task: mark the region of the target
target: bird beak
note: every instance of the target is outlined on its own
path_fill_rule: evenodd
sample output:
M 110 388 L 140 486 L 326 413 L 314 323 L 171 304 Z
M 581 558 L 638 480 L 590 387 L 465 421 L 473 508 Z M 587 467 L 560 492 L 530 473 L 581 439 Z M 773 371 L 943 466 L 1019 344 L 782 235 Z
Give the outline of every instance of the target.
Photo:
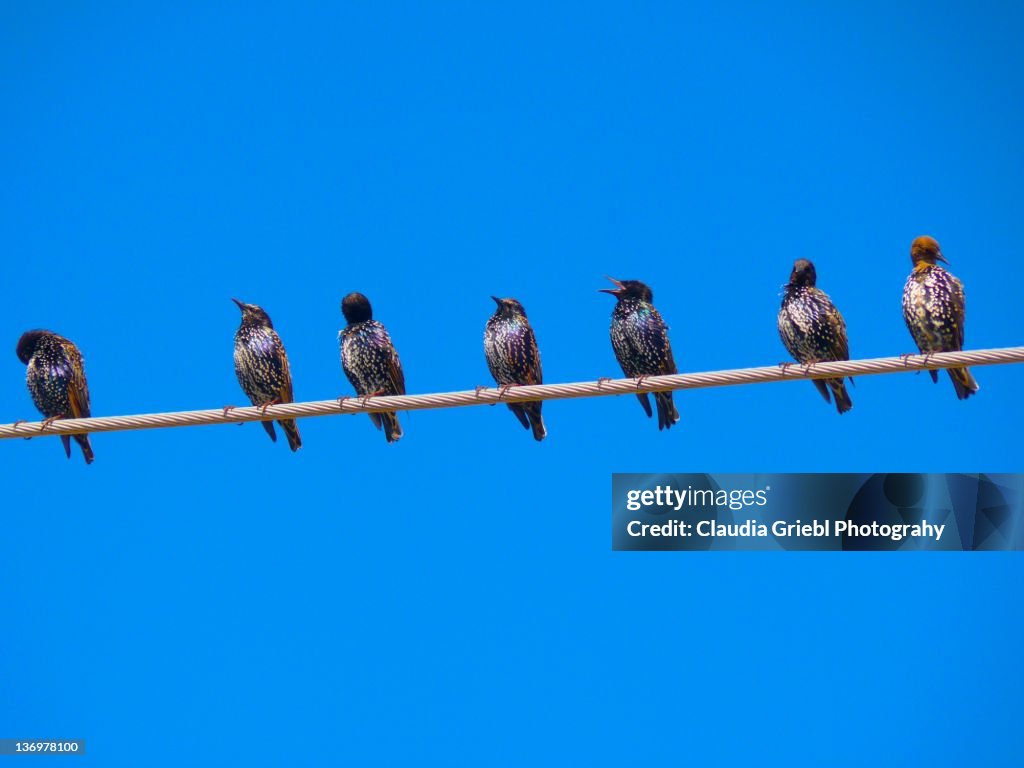
M 948 264 L 948 262 L 944 256 L 942 255 L 941 251 L 936 254 L 936 260 Z
M 245 304 L 236 298 L 232 298 L 231 300 L 238 306 L 240 310 L 244 312 L 245 310 Z
M 603 292 L 608 293 L 612 295 L 617 296 L 624 291 L 624 287 L 621 282 L 611 277 L 606 275 L 605 277 L 616 286 L 616 289 L 599 289 L 599 292 Z
M 500 308 L 503 304 L 503 300 L 501 298 L 492 295 L 491 297 Z

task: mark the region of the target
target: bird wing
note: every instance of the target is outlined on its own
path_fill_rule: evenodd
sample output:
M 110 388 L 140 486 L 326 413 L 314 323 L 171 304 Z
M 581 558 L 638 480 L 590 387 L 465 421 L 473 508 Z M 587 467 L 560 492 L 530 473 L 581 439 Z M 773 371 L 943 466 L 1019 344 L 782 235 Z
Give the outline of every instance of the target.
M 962 283 L 959 279 L 950 274 L 951 281 L 952 305 L 952 311 L 958 343 L 957 348 L 960 351 L 963 347 L 964 342 L 965 310 L 965 296 Z
M 668 327 L 658 311 L 652 307 L 652 313 L 656 319 L 660 333 L 660 342 L 663 346 L 665 354 L 661 356 L 662 363 L 659 372 L 661 374 L 676 374 L 678 371 L 674 358 L 668 333 Z
M 676 374 L 678 371 L 677 367 L 668 337 L 666 332 L 665 339 L 665 347 L 666 353 L 664 357 L 664 361 L 661 373 L 666 375 L 669 374 Z
M 89 418 L 91 414 L 90 397 L 84 369 L 84 364 L 81 354 L 75 345 L 69 342 L 65 342 L 64 347 L 71 364 L 71 377 L 69 385 L 69 399 L 73 417 L 78 418 Z
M 833 351 L 835 360 L 849 360 L 849 349 L 846 325 L 844 319 L 839 311 L 830 303 L 827 319 L 834 340 Z
M 391 343 L 388 364 L 388 375 L 395 394 L 402 395 L 406 393 L 404 374 L 397 351 Z
M 289 361 L 284 346 L 279 337 L 276 337 L 276 342 L 274 351 L 274 355 L 278 362 L 281 371 L 280 386 L 276 396 L 280 403 L 288 403 L 293 402 L 293 387 Z
M 534 332 L 528 325 L 525 330 L 524 359 L 524 384 L 530 385 L 543 383 L 541 360 L 539 350 Z

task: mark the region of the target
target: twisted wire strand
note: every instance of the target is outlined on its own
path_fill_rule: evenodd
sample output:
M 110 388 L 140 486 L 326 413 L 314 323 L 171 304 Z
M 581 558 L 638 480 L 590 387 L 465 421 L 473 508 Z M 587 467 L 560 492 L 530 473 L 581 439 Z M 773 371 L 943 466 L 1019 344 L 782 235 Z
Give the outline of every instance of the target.
M 57 420 L 52 422 L 18 422 L 0 425 L 0 439 L 220 424 L 224 424 L 345 414 L 421 410 L 530 401 L 593 397 L 774 382 L 870 375 L 969 366 L 993 365 L 1024 362 L 1024 346 L 992 349 L 856 360 L 805 365 L 798 363 L 729 370 L 644 377 L 640 379 L 605 379 L 583 382 L 503 387 L 481 387 L 473 390 L 415 395 L 366 397 L 348 396 L 337 399 L 275 405 L 264 408 L 256 406 L 147 414 Z

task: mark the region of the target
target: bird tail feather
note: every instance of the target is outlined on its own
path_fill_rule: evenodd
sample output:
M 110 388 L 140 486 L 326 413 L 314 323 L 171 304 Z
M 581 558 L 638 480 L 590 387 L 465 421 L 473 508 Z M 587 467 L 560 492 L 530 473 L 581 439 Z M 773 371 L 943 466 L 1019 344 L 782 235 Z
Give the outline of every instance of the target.
M 637 397 L 641 404 L 648 418 L 652 417 L 652 411 L 651 407 L 647 393 L 638 393 Z
M 530 421 L 526 413 L 523 404 L 508 404 L 509 410 L 514 414 L 525 430 L 530 428 Z
M 277 439 L 276 433 L 273 422 L 269 420 L 260 422 L 270 438 L 275 444 Z
M 75 435 L 74 438 L 82 450 L 83 456 L 87 465 L 93 463 L 94 459 L 94 455 L 89 438 L 89 435 L 85 434 L 86 435 Z
M 954 386 L 958 398 L 962 400 L 966 399 L 977 392 L 979 390 L 979 386 L 968 368 L 955 368 L 947 369 L 950 378 Z
M 67 458 L 70 459 L 71 455 L 70 435 L 59 435 L 64 448 Z
M 846 389 L 845 384 L 843 379 L 828 379 L 827 383 L 834 396 L 836 408 L 840 415 L 852 409 L 853 405 L 852 401 Z
M 654 394 L 658 412 L 659 430 L 664 429 L 669 429 L 680 420 L 679 414 L 674 404 L 672 392 L 658 392 Z
M 826 386 L 825 380 L 815 379 L 811 381 L 827 403 L 831 403 L 831 400 L 828 386 Z
M 385 432 L 385 436 L 388 443 L 395 442 L 402 438 L 403 432 L 397 416 L 397 412 L 385 412 L 378 414 Z
M 296 422 L 293 420 L 281 420 L 277 422 L 285 433 L 290 448 L 293 452 L 298 450 L 302 444 Z
M 541 413 L 542 402 L 525 403 L 525 412 L 532 427 L 533 436 L 536 441 L 541 441 L 546 437 L 547 433 Z

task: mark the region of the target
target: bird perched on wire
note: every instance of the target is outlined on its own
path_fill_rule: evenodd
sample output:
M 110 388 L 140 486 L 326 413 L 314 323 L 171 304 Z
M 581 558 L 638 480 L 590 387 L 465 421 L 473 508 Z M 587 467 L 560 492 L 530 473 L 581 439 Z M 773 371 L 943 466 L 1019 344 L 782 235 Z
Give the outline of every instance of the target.
M 234 365 L 239 384 L 254 406 L 266 408 L 271 405 L 293 402 L 293 388 L 289 362 L 283 343 L 275 330 L 268 314 L 260 307 L 254 304 L 248 304 L 233 298 L 242 313 L 241 323 L 235 335 L 234 352 Z M 301 439 L 295 420 L 278 420 L 287 438 L 291 451 L 297 451 L 301 446 Z M 272 441 L 276 442 L 276 432 L 272 421 L 261 421 Z
M 668 327 L 653 304 L 653 294 L 650 288 L 642 282 L 634 280 L 619 281 L 608 277 L 617 288 L 600 290 L 616 297 L 617 303 L 612 314 L 610 330 L 611 341 L 618 361 L 627 377 L 642 379 L 648 376 L 678 373 L 668 335 Z M 658 430 L 669 428 L 680 420 L 673 399 L 673 392 L 654 392 L 658 416 Z M 653 416 L 647 393 L 638 393 L 637 396 L 648 417 Z
M 947 263 L 936 240 L 928 235 L 914 239 L 911 247 L 912 271 L 905 284 L 902 303 L 905 322 L 921 353 L 926 355 L 930 353 L 960 351 L 964 343 L 965 299 L 962 282 L 936 262 Z M 967 367 L 946 369 L 959 399 L 966 399 L 978 391 L 979 386 Z M 937 370 L 929 373 L 934 383 L 938 380 Z
M 503 387 L 514 385 L 535 385 L 543 383 L 540 355 L 535 336 L 521 303 L 513 298 L 500 298 L 492 296 L 497 305 L 497 309 L 487 322 L 484 333 L 484 349 L 488 367 L 497 384 Z M 546 437 L 546 429 L 541 415 L 542 401 L 521 403 L 509 403 L 508 407 L 524 427 L 532 430 L 535 440 L 540 441 Z
M 366 396 L 405 394 L 404 375 L 398 354 L 386 329 L 381 323 L 372 319 L 372 308 L 366 296 L 357 292 L 353 292 L 344 297 L 341 308 L 348 325 L 339 334 L 340 352 L 342 368 L 359 395 Z M 383 428 L 387 442 L 394 442 L 404 436 L 396 412 L 369 413 L 371 419 L 378 429 Z
M 89 392 L 81 353 L 73 342 L 49 330 L 31 330 L 24 333 L 18 341 L 16 353 L 20 361 L 27 365 L 26 383 L 34 404 L 45 418 L 44 424 L 49 424 L 56 420 L 70 418 L 87 418 L 91 416 Z M 72 435 L 81 448 L 86 464 L 92 464 L 94 457 L 88 434 Z M 72 436 L 60 435 L 67 457 L 71 456 L 70 440 Z
M 849 360 L 849 351 L 845 321 L 828 295 L 816 287 L 816 271 L 813 263 L 805 259 L 797 259 L 794 264 L 789 281 L 784 288 L 784 296 L 777 320 L 779 334 L 789 353 L 801 364 Z M 826 401 L 830 402 L 830 389 L 834 396 L 837 412 L 842 414 L 854 407 L 845 386 L 844 379 L 840 378 L 817 380 L 812 382 Z

